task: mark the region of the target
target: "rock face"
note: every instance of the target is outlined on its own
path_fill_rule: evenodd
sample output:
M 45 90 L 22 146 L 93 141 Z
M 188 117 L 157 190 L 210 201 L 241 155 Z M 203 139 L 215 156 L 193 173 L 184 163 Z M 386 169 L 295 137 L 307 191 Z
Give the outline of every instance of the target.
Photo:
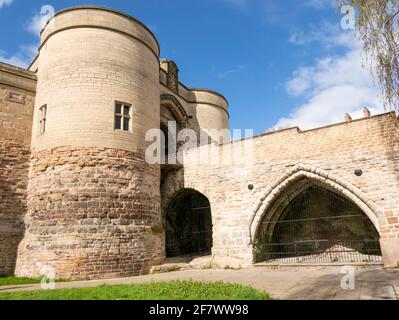
M 78 279 L 83 278 L 98 278 L 137 275 L 148 272 L 152 265 L 160 263 L 164 256 L 163 234 L 158 231 L 161 224 L 160 217 L 160 204 L 159 185 L 153 182 L 159 180 L 159 167 L 146 165 L 142 154 L 120 150 L 89 148 L 77 149 L 59 148 L 49 152 L 45 151 L 33 153 L 31 160 L 28 206 L 25 237 L 20 247 L 16 274 L 20 276 L 32 276 L 39 275 L 41 265 L 48 265 L 53 267 L 57 277 Z

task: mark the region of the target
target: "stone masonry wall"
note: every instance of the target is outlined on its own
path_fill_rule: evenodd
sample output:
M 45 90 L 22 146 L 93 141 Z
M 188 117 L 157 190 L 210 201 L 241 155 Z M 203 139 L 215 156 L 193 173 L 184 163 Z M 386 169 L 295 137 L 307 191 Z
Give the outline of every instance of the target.
M 26 211 L 26 191 L 28 180 L 28 175 L 30 148 L 30 142 L 34 101 L 34 93 L 29 91 L 2 83 L 1 80 L 5 73 L 0 69 L 0 186 L 0 275 L 6 275 L 13 274 L 15 266 L 18 244 L 22 240 L 24 229 L 23 218 Z M 11 82 L 18 82 L 21 78 L 14 75 L 13 77 L 9 76 Z M 8 69 L 5 65 L 0 68 Z
M 223 163 L 197 163 L 199 153 L 207 155 L 207 146 L 186 152 L 184 174 L 184 187 L 194 189 L 206 195 L 210 200 L 213 219 L 214 240 L 213 254 L 217 256 L 235 258 L 243 264 L 252 264 L 254 256 L 252 246 L 254 225 L 259 222 L 270 202 L 285 190 L 288 181 L 276 190 L 279 183 L 295 174 L 302 174 L 309 179 L 316 179 L 321 183 L 332 184 L 336 181 L 341 181 L 338 192 L 346 195 L 357 194 L 370 209 L 382 239 L 382 248 L 386 253 L 384 257 L 392 263 L 399 260 L 399 122 L 394 113 L 391 113 L 303 132 L 294 128 L 263 135 L 251 140 L 246 140 L 225 145 L 217 149 L 217 155 L 230 154 L 231 149 L 239 147 L 249 151 L 241 159 L 235 155 L 232 162 L 228 160 Z M 359 169 L 363 171 L 362 176 L 356 176 L 354 172 Z M 252 183 L 253 190 L 247 188 Z M 253 143 L 253 152 L 251 152 L 251 143 Z M 211 155 L 210 159 L 217 158 Z
M 58 278 L 85 279 L 130 276 L 147 273 L 152 265 L 160 263 L 164 259 L 163 232 L 161 225 L 159 184 L 160 178 L 159 167 L 146 165 L 142 153 L 102 148 L 85 148 L 79 149 L 57 148 L 50 151 L 34 152 L 31 157 L 30 180 L 28 192 L 28 210 L 25 237 L 19 248 L 16 272 L 18 276 L 38 276 L 42 265 L 53 267 Z
M 15 266 L 17 250 L 19 244 L 22 239 L 24 230 L 23 218 L 26 211 L 26 190 L 28 179 L 29 148 L 20 145 L 12 142 L 0 141 L 0 275 L 8 275 L 13 274 Z

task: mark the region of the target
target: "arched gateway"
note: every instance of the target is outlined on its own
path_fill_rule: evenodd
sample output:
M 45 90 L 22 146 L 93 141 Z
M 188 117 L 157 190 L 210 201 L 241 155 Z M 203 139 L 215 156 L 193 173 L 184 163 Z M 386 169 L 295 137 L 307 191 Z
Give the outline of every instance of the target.
M 181 256 L 187 256 L 206 255 L 211 254 L 212 244 L 212 220 L 209 200 L 203 194 L 191 189 L 184 189 L 176 194 L 167 207 L 164 217 L 164 223 L 166 231 L 166 254 L 168 257 Z
M 357 195 L 349 190 L 354 186 L 340 187 L 339 179 L 329 176 L 319 170 L 318 173 L 297 168 L 292 174 L 278 183 L 273 191 L 264 195 L 263 211 L 260 207 L 253 226 L 254 236 L 255 262 L 262 262 L 283 264 L 310 263 L 382 263 L 382 258 L 378 228 L 369 217 L 362 209 L 359 203 L 364 209 L 365 205 Z

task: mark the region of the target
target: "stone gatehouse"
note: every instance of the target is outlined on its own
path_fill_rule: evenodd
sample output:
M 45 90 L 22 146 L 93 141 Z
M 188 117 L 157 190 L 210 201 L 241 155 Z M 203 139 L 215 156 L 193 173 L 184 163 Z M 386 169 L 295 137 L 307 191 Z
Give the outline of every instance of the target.
M 219 265 L 247 267 L 257 262 L 274 263 L 383 263 L 389 267 L 397 266 L 399 258 L 399 122 L 394 112 L 365 118 L 307 131 L 294 128 L 269 133 L 249 139 L 216 145 L 214 141 L 186 151 L 182 164 L 149 164 L 144 153 L 150 144 L 145 137 L 151 128 L 169 132 L 168 122 L 176 123 L 176 131 L 191 129 L 198 135 L 209 129 L 229 129 L 228 102 L 222 95 L 211 90 L 188 88 L 178 80 L 179 69 L 173 61 L 159 59 L 160 49 L 156 38 L 145 25 L 124 13 L 100 7 L 77 7 L 58 12 L 42 31 L 39 54 L 27 70 L 0 63 L 0 274 L 15 274 L 19 276 L 38 276 L 43 265 L 53 267 L 57 277 L 78 279 L 136 275 L 147 273 L 153 265 L 162 264 L 167 256 L 211 254 Z M 212 157 L 233 151 L 237 146 L 244 151 L 241 158 L 209 164 L 195 161 L 200 153 Z

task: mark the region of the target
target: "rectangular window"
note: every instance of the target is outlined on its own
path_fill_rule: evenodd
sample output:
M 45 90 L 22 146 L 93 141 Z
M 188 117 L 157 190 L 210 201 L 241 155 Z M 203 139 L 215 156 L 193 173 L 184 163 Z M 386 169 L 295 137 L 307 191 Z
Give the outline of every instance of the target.
M 130 131 L 131 110 L 131 106 L 127 104 L 117 102 L 115 105 L 115 117 L 114 126 L 116 130 L 129 131 Z
M 17 92 L 9 91 L 6 96 L 6 100 L 17 103 L 22 104 L 26 103 L 25 102 L 25 95 L 22 94 Z
M 45 133 L 46 129 L 46 123 L 47 109 L 47 105 L 43 105 L 39 110 L 39 134 L 42 135 Z

